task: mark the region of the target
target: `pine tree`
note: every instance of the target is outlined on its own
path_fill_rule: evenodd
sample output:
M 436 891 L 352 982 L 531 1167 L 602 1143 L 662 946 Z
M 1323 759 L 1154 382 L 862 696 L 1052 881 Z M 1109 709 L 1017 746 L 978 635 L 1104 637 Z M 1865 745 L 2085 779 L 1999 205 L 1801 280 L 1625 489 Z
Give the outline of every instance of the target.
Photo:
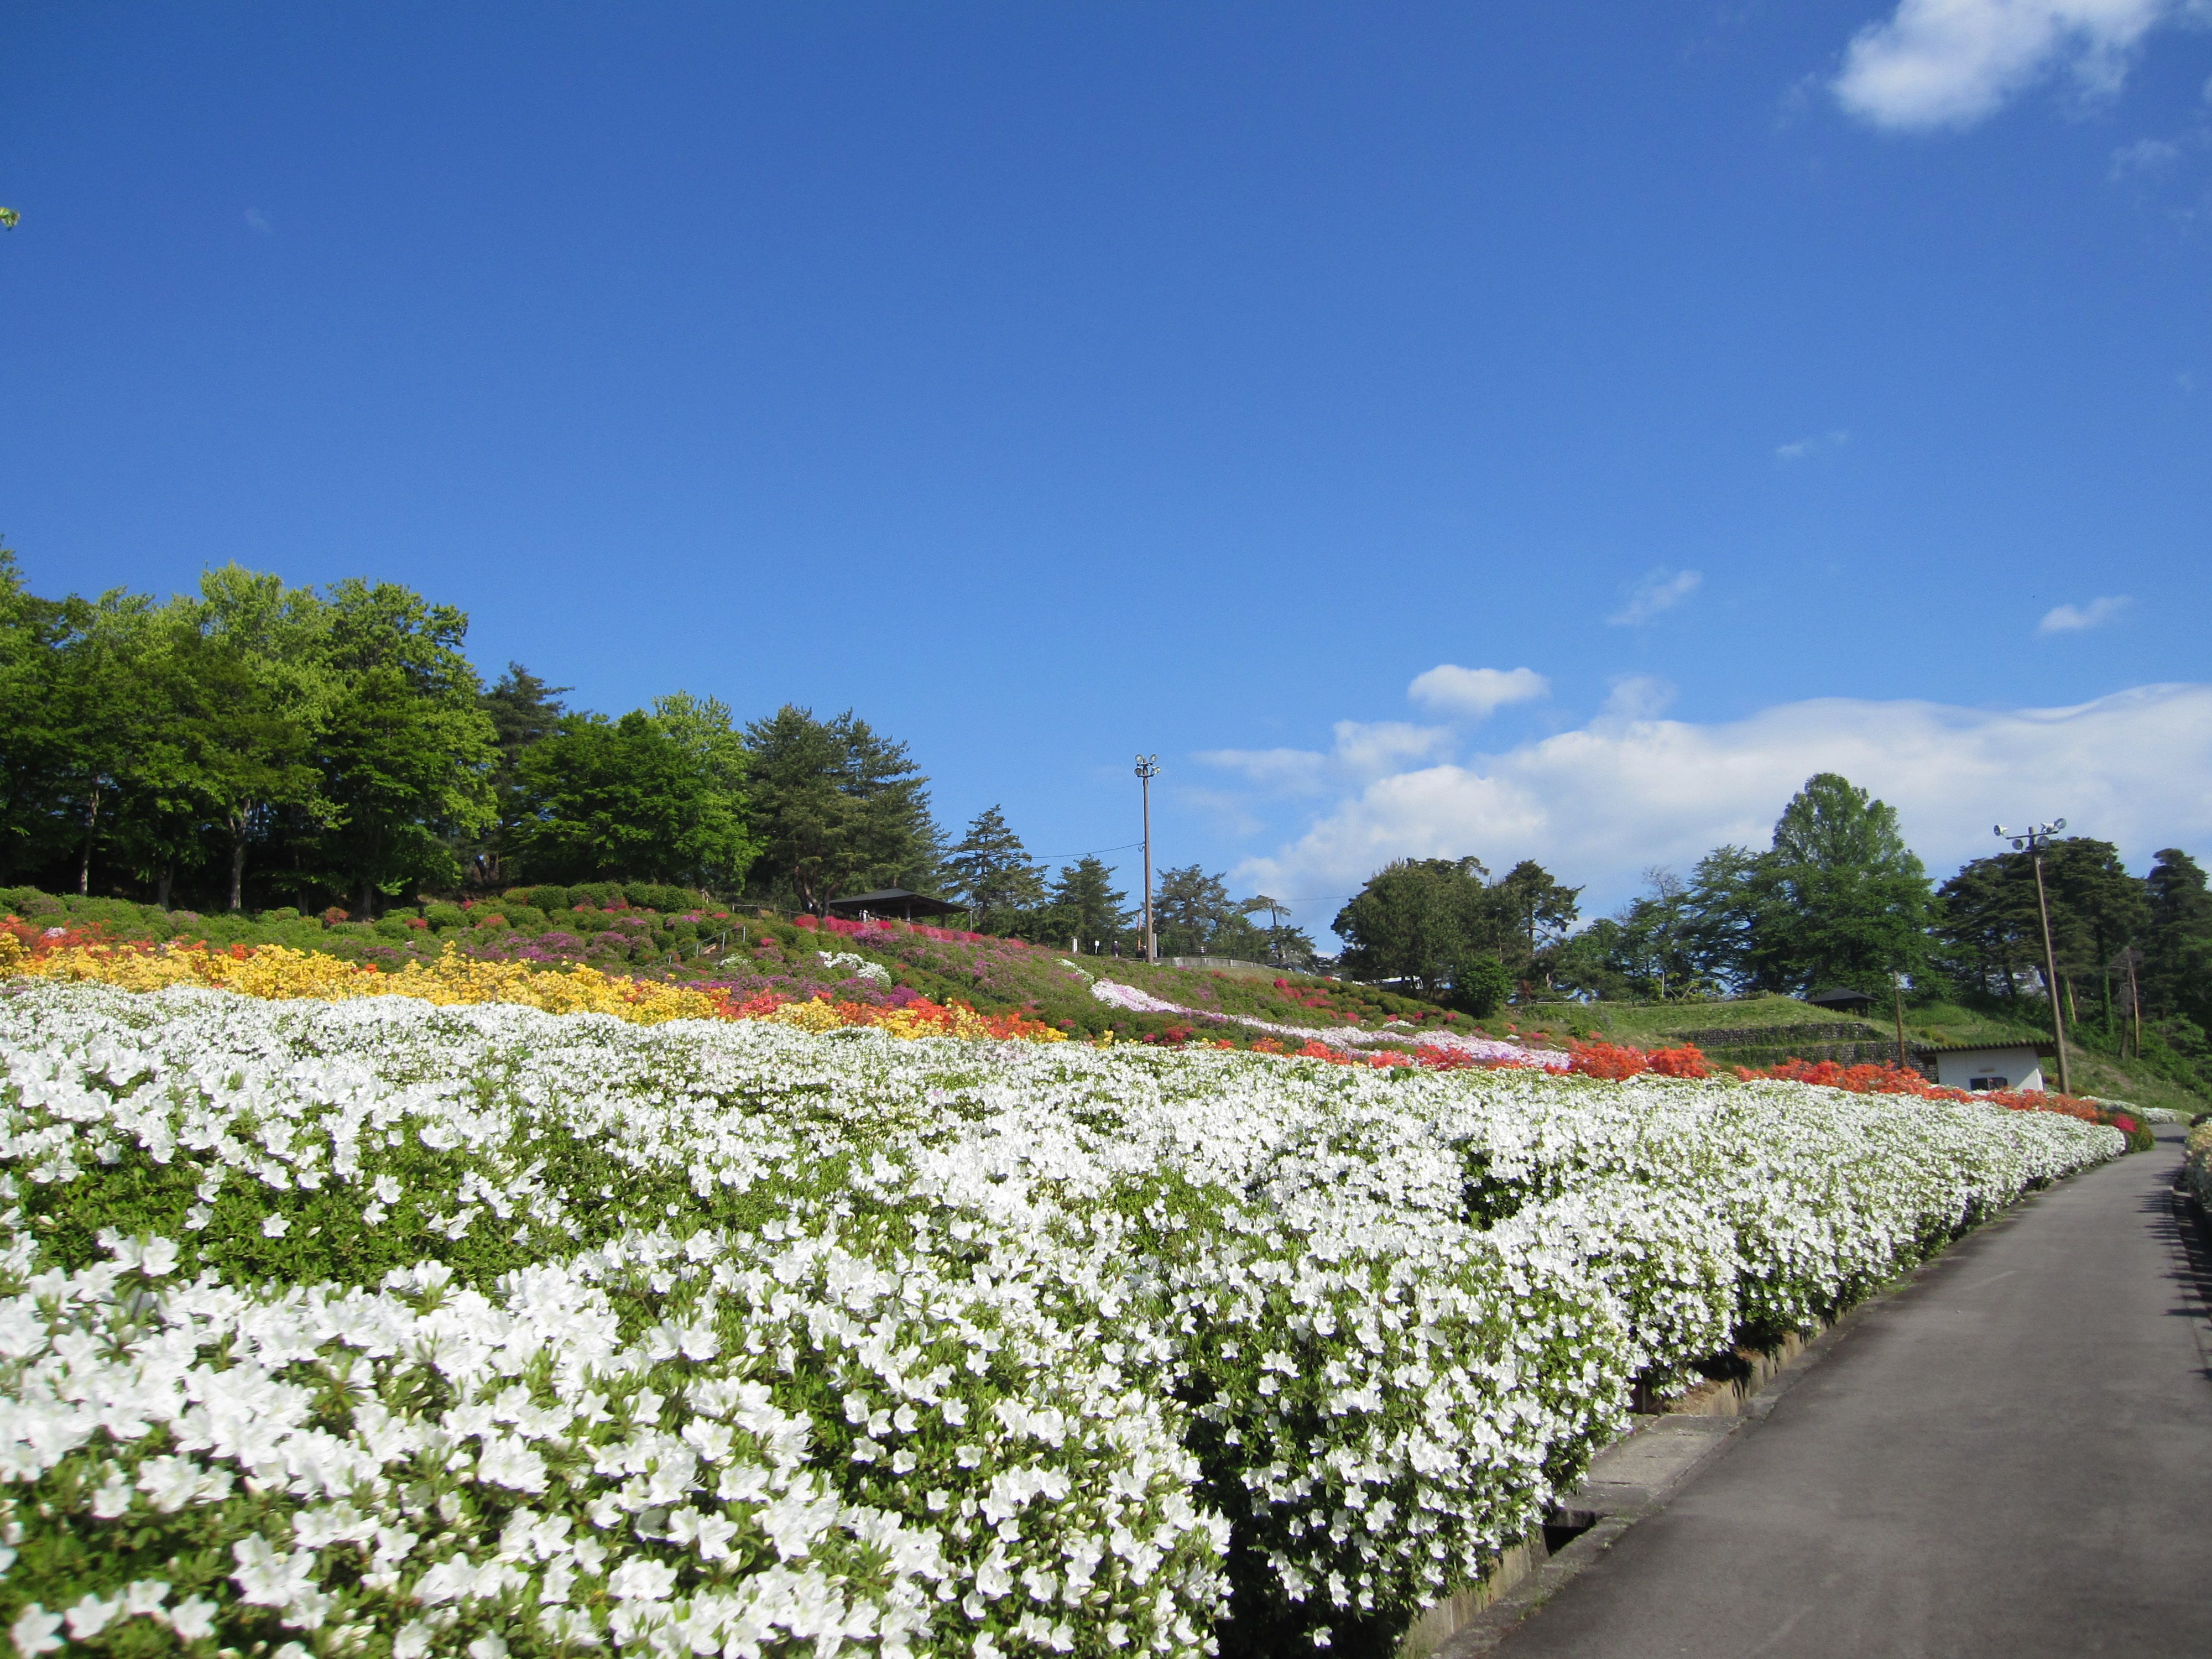
M 1127 943 L 1133 915 L 1125 894 L 1112 885 L 1112 872 L 1093 854 L 1062 868 L 1052 890 L 1044 921 L 1052 930 L 1049 939 L 1072 938 L 1080 942 L 1078 948 L 1098 951 L 1116 941 Z
M 945 866 L 951 878 L 951 890 L 970 906 L 977 929 L 988 933 L 1006 919 L 1036 909 L 1045 902 L 1045 870 L 1029 857 L 1023 842 L 1006 823 L 1000 806 L 994 804 L 972 820 L 963 840 L 946 855 Z
M 930 812 L 927 783 L 902 744 L 882 738 L 849 710 L 826 722 L 805 709 L 786 704 L 775 714 L 744 728 L 749 759 L 747 783 L 755 833 L 763 848 L 756 878 L 768 896 L 793 897 L 806 909 L 818 911 L 838 895 L 896 885 L 925 891 L 936 884 L 943 856 L 941 837 Z
M 2205 872 L 2189 854 L 2175 848 L 2160 850 L 2146 882 L 2149 907 L 2142 975 L 2142 993 L 2147 1009 L 2154 1015 L 2186 1017 L 2201 1029 L 2212 1030 L 2212 891 L 2209 891 Z

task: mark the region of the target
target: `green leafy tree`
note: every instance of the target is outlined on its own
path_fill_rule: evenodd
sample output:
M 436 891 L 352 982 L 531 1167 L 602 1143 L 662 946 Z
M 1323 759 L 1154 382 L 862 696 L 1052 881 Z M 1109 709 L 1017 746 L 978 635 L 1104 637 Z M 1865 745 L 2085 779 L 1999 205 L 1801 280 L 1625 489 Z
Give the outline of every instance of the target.
M 1705 854 L 1691 872 L 1682 908 L 1677 980 L 1702 981 L 1732 994 L 1755 988 L 1758 982 L 1759 944 L 1771 927 L 1768 908 L 1772 897 L 1761 855 L 1741 847 L 1728 844 Z
M 73 597 L 63 603 L 67 634 L 57 643 L 51 691 L 54 726 L 64 737 L 52 775 L 57 803 L 74 845 L 70 883 L 80 894 L 89 893 L 96 851 L 117 841 L 140 782 L 140 766 L 162 722 L 149 669 L 150 606 L 144 598 L 114 591 L 90 601 Z
M 1837 774 L 1819 774 L 1809 779 L 1777 820 L 1772 848 L 1759 870 L 1759 916 L 1752 953 L 1755 977 L 1762 986 L 1804 993 L 1837 985 L 1881 994 L 1889 990 L 1893 972 L 1923 972 L 1933 896 L 1923 866 L 1902 841 L 1895 810 Z
M 490 826 L 495 811 L 492 780 L 501 757 L 495 723 L 483 707 L 481 684 L 462 650 L 467 618 L 453 607 L 432 605 L 404 586 L 348 580 L 332 586 L 325 602 L 319 665 L 325 684 L 316 747 L 327 827 L 320 839 L 329 878 L 354 895 L 357 915 L 373 916 L 377 897 L 413 883 L 454 884 L 461 875 L 454 846 Z
M 1554 988 L 1575 995 L 1595 1000 L 1622 1000 L 1634 994 L 1634 988 L 1620 968 L 1622 922 L 1614 916 L 1599 917 L 1561 941 L 1554 951 L 1549 965 Z
M 1425 995 L 1437 995 L 1483 957 L 1496 958 L 1497 908 L 1486 882 L 1487 872 L 1476 858 L 1397 860 L 1376 874 L 1336 916 L 1332 927 L 1347 943 L 1343 964 L 1358 978 L 1412 980 Z
M 64 605 L 31 594 L 23 583 L 15 553 L 0 545 L 0 867 L 14 880 L 46 863 L 64 842 L 68 822 L 59 788 L 63 763 L 75 732 L 68 706 L 60 693 L 60 647 L 73 631 Z
M 654 699 L 649 719 L 690 757 L 712 793 L 719 798 L 719 809 L 738 824 L 738 838 L 724 844 L 710 878 L 702 877 L 702 884 L 736 890 L 758 855 L 761 845 L 748 826 L 750 753 L 726 703 L 713 696 L 699 697 L 682 690 Z
M 1607 952 L 1605 965 L 1632 993 L 1663 1000 L 1705 988 L 1693 941 L 1695 921 L 1691 889 L 1672 870 L 1656 866 L 1644 871 L 1645 891 L 1623 908 L 1607 933 Z
M 1453 989 L 1455 1004 L 1474 1017 L 1485 1019 L 1498 1012 L 1513 993 L 1515 980 L 1506 967 L 1494 957 L 1479 956 L 1464 964 L 1455 979 Z
M 1045 870 L 1028 855 L 1024 844 L 1006 823 L 1000 807 L 994 804 L 972 819 L 962 841 L 951 849 L 945 860 L 952 891 L 970 907 L 977 929 L 988 932 L 1042 907 L 1046 901 Z
M 738 806 L 701 756 L 645 711 L 632 711 L 616 721 L 589 714 L 566 716 L 558 732 L 525 749 L 517 764 L 517 791 L 522 810 L 514 837 L 519 862 L 532 878 L 562 884 L 605 879 L 732 887 L 741 878 L 755 847 L 739 817 Z
M 319 666 L 325 617 L 320 602 L 307 590 L 288 590 L 275 575 L 249 572 L 234 564 L 204 574 L 198 599 L 173 609 L 176 735 L 181 790 L 197 798 L 227 847 L 228 908 L 241 909 L 247 849 L 281 811 L 289 808 L 316 823 L 328 816 L 313 757 L 326 687 Z

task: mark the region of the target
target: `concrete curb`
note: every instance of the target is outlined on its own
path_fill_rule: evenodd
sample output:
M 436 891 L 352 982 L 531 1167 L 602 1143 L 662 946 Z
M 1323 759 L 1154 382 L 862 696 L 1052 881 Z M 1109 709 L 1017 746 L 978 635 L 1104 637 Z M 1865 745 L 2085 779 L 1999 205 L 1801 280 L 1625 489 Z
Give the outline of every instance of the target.
M 1608 1550 L 1633 1524 L 1660 1510 L 1744 1427 L 1764 1420 L 1789 1391 L 1850 1334 L 1862 1318 L 1911 1289 L 1965 1241 L 2001 1230 L 2083 1171 L 2037 1190 L 1958 1237 L 1913 1269 L 1856 1303 L 1808 1337 L 1791 1333 L 1775 1351 L 1748 1356 L 1750 1376 L 1694 1389 L 1681 1408 L 1638 1419 L 1628 1434 L 1597 1453 L 1583 1485 L 1553 1508 L 1545 1526 L 1505 1551 L 1480 1582 L 1427 1608 L 1410 1624 L 1397 1649 L 1397 1659 L 1475 1659 L 1493 1651 L 1519 1623 Z

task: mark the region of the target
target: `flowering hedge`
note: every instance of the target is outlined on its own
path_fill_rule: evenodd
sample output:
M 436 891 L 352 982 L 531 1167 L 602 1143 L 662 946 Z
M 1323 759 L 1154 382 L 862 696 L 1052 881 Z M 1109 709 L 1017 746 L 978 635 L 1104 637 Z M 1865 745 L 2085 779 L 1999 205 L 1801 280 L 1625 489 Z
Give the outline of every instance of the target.
M 1918 1072 L 1887 1063 L 1844 1064 L 1834 1060 L 1810 1061 L 1793 1059 L 1767 1068 L 1734 1068 L 1741 1079 L 1778 1079 L 1861 1093 L 1880 1093 L 1925 1099 L 1980 1103 L 2009 1110 L 2054 1113 L 2118 1128 L 2132 1150 L 2148 1151 L 2155 1143 L 2139 1111 L 2116 1103 L 2045 1090 L 2011 1089 L 1969 1091 L 1935 1083 Z
M 1212 1051 L 963 1042 L 727 1018 L 659 1022 L 382 997 L 272 1001 L 184 984 L 147 994 L 44 977 L 0 994 L 0 1620 L 21 1650 L 447 1654 L 869 1652 L 887 1655 L 1266 1653 L 1388 1634 L 1524 1532 L 1615 1431 L 1637 1379 L 1663 1388 L 1735 1338 L 1804 1325 L 1867 1291 L 2022 1191 L 2116 1152 L 2115 1133 L 2064 1117 L 1761 1083 L 1371 1069 Z
M 823 994 L 804 1000 L 773 991 L 738 1000 L 725 988 L 610 975 L 584 964 L 553 969 L 523 962 L 492 962 L 465 957 L 451 947 L 431 963 L 410 962 L 391 969 L 280 945 L 234 945 L 222 951 L 194 945 L 83 938 L 57 929 L 26 943 L 19 931 L 0 930 L 0 975 L 107 984 L 142 993 L 181 984 L 224 989 L 261 999 L 341 1001 L 369 997 L 404 997 L 439 1006 L 509 1003 L 556 1013 L 601 1012 L 641 1024 L 705 1018 L 763 1019 L 817 1031 L 847 1027 L 878 1027 L 899 1036 L 941 1036 L 1059 1042 L 1066 1034 L 1018 1012 L 984 1015 L 959 1004 L 942 1005 L 910 994 L 881 1003 L 861 1003 Z
M 2186 1139 L 2183 1181 L 2199 1207 L 2209 1216 L 2212 1216 L 2212 1118 L 2193 1127 Z

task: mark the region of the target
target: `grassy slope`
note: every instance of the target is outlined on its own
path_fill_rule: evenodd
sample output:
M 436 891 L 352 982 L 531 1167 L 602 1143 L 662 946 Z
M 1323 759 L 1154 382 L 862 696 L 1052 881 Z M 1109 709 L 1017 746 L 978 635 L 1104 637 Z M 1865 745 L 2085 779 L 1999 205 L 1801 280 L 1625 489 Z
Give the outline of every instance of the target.
M 1827 1026 L 1835 1029 L 1838 1041 L 1890 1038 L 1895 1028 L 1880 1008 L 1866 1021 L 1837 1014 L 1782 996 L 1764 996 L 1734 1001 L 1694 1001 L 1660 1005 L 1600 1004 L 1559 1012 L 1543 1023 L 1595 1031 L 1610 1040 L 1651 1048 L 1685 1032 L 1779 1026 Z M 2212 1107 L 2212 1100 L 2110 1051 L 2095 1030 L 2084 1030 L 2070 1048 L 2071 1081 L 2076 1092 L 2194 1113 Z M 1908 1042 L 1946 1042 L 2047 1041 L 2048 1031 L 1948 1002 L 1908 1005 L 1905 1012 Z M 2045 1063 L 2050 1086 L 2057 1087 L 2056 1062 Z M 1531 1012 L 1549 1018 L 1555 1010 L 1541 1007 Z
M 81 899 L 18 889 L 0 891 L 0 908 L 44 926 L 97 927 L 110 939 L 177 939 L 214 945 L 276 944 L 389 966 L 434 959 L 449 946 L 471 956 L 582 963 L 609 972 L 724 984 L 741 996 L 769 990 L 803 999 L 820 994 L 880 1001 L 888 988 L 823 961 L 823 954 L 860 957 L 890 970 L 892 984 L 939 1001 L 957 998 L 988 1012 L 1019 1008 L 1076 1033 L 1160 1037 L 1179 1030 L 1245 1043 L 1271 1039 L 1241 1027 L 1114 1008 L 1091 994 L 1094 981 L 1109 978 L 1200 1012 L 1251 1016 L 1300 1030 L 1339 1027 L 1480 1030 L 1468 1017 L 1376 988 L 1314 978 L 1155 967 L 1129 959 L 1083 957 L 1008 940 L 944 941 L 890 926 L 862 937 L 801 927 L 759 911 L 692 917 L 640 908 L 540 910 L 495 901 L 465 915 L 450 905 L 396 909 L 371 925 L 281 914 L 198 916 L 106 899 Z

